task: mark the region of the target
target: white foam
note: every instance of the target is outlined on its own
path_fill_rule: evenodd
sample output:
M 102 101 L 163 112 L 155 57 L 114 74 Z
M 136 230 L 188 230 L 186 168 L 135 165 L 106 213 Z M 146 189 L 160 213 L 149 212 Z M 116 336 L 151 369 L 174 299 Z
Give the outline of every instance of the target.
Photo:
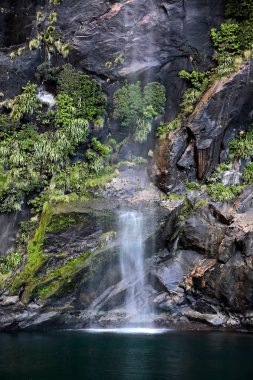
M 90 333 L 106 333 L 125 334 L 144 334 L 148 335 L 153 334 L 162 334 L 172 330 L 168 329 L 154 328 L 148 328 L 132 327 L 130 328 L 107 328 L 109 329 L 95 328 L 83 329 L 82 331 Z
M 43 87 L 39 87 L 37 96 L 39 100 L 43 103 L 48 105 L 51 108 L 55 106 L 56 102 L 56 100 L 54 96 L 50 93 L 46 91 Z

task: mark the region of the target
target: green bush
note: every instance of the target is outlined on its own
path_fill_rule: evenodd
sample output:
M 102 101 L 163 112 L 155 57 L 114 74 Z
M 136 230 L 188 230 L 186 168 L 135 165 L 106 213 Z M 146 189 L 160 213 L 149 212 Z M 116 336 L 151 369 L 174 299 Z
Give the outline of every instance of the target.
M 106 158 L 108 158 L 111 152 L 111 148 L 107 145 L 103 144 L 96 138 L 92 138 L 91 143 L 91 147 L 92 149 L 103 157 Z
M 209 72 L 202 72 L 202 73 L 195 71 L 191 72 L 191 73 L 184 70 L 179 71 L 179 76 L 183 79 L 187 80 L 190 83 L 191 87 L 186 90 L 183 95 L 182 98 L 181 104 L 180 104 L 183 114 L 187 115 L 193 112 L 194 108 L 194 107 L 207 87 L 209 82 Z
M 73 103 L 77 111 L 77 115 L 89 121 L 93 120 L 99 116 L 105 115 L 106 99 L 100 88 L 99 84 L 93 79 L 82 73 L 73 68 L 74 67 L 69 64 L 63 66 L 58 79 L 58 91 L 68 96 L 73 99 Z
M 219 30 L 215 29 L 214 27 L 211 31 L 211 37 L 214 45 L 217 49 L 219 53 L 227 53 L 231 55 L 235 55 L 241 52 L 241 47 L 239 39 L 239 30 L 240 28 L 238 23 L 222 23 Z
M 208 83 L 208 80 L 209 72 L 200 72 L 196 71 L 188 72 L 184 70 L 182 70 L 178 73 L 181 78 L 186 80 L 190 82 L 193 88 L 201 90 L 204 88 L 202 87 L 206 87 L 206 83 Z
M 162 139 L 170 132 L 176 129 L 181 127 L 182 123 L 182 114 L 179 114 L 177 117 L 167 124 L 163 124 L 165 123 L 161 122 L 158 128 L 157 129 L 157 136 L 161 138 Z
M 23 117 L 27 117 L 32 116 L 35 112 L 35 111 L 39 109 L 40 105 L 40 103 L 37 97 L 37 85 L 28 83 L 22 90 L 22 93 L 19 95 L 14 99 L 12 107 L 10 116 L 12 120 L 16 121 L 20 121 Z
M 4 275 L 9 273 L 13 271 L 18 268 L 21 264 L 23 260 L 23 256 L 21 252 L 13 252 L 4 257 L 0 258 L 0 273 Z
M 232 157 L 235 158 L 248 158 L 253 156 L 253 129 L 251 126 L 248 132 L 241 132 L 238 137 L 230 141 L 229 146 L 229 151 Z
M 148 121 L 144 119 L 138 119 L 136 123 L 136 129 L 133 137 L 134 141 L 138 142 L 142 142 L 146 141 L 149 133 L 150 133 L 151 129 L 151 123 Z
M 201 185 L 199 183 L 195 182 L 190 182 L 186 184 L 187 191 L 188 190 L 199 190 L 201 189 Z
M 144 88 L 143 94 L 144 96 L 144 107 L 149 108 L 147 107 L 152 107 L 156 116 L 164 113 L 164 110 L 166 99 L 165 87 L 160 84 L 160 83 L 156 82 L 152 82 L 147 84 Z
M 229 17 L 235 18 L 241 20 L 252 18 L 253 18 L 253 1 L 251 0 L 227 0 L 226 5 L 226 16 Z
M 226 171 L 231 170 L 232 166 L 231 163 L 223 163 L 219 165 L 218 165 L 215 170 L 214 172 L 209 179 L 209 182 L 212 183 L 216 183 L 216 182 L 221 180 L 222 174 Z
M 139 126 L 139 131 L 143 132 L 147 128 L 143 128 L 145 124 L 144 120 L 151 122 L 152 119 L 164 112 L 165 103 L 166 99 L 165 94 L 165 88 L 161 84 L 154 82 L 147 84 L 142 91 L 140 82 L 132 84 L 126 83 L 124 86 L 115 92 L 113 100 L 114 106 L 114 110 L 113 117 L 121 122 L 121 125 L 130 128 L 135 129 L 138 122 Z
M 123 87 L 116 91 L 113 98 L 114 111 L 113 115 L 114 119 L 117 119 L 121 121 L 121 125 L 127 127 L 134 127 L 137 121 L 143 117 L 144 104 L 143 103 L 143 96 L 141 88 L 141 84 L 142 83 L 138 82 L 134 84 L 130 84 L 126 83 Z
M 251 162 L 247 164 L 243 172 L 243 180 L 246 185 L 249 185 L 253 183 L 253 162 Z
M 226 186 L 221 183 L 214 183 L 216 184 L 211 184 L 207 186 L 207 191 L 213 201 L 217 202 L 218 201 L 227 202 L 231 201 L 237 196 L 240 194 L 244 187 L 242 186 L 234 185 L 230 186 Z
M 57 96 L 57 104 L 55 109 L 48 112 L 40 111 L 40 103 L 37 97 L 37 86 L 29 84 L 24 88 L 22 93 L 12 100 L 9 100 L 4 106 L 7 113 L 0 116 L 0 163 L 1 167 L 0 180 L 0 211 L 5 212 L 10 212 L 16 210 L 20 210 L 27 194 L 34 192 L 40 192 L 49 185 L 51 178 L 66 167 L 69 163 L 69 158 L 74 152 L 79 143 L 85 141 L 89 131 L 89 122 L 85 119 L 81 117 L 81 103 L 75 106 L 75 100 L 65 93 L 59 93 Z M 110 148 L 95 140 L 92 140 L 94 147 L 97 151 L 98 159 L 93 163 L 93 167 L 97 174 L 104 165 L 104 157 L 108 157 L 110 152 Z M 48 130 L 41 132 L 39 131 L 36 124 L 46 126 Z M 101 166 L 98 170 L 98 162 Z

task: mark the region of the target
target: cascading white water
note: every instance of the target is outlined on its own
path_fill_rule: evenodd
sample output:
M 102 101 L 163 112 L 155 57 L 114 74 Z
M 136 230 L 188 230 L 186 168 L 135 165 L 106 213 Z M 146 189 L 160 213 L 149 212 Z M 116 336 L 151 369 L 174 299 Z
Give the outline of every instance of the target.
M 144 261 L 143 226 L 144 222 L 142 213 L 138 211 L 124 211 L 119 213 L 119 226 L 120 248 L 120 260 L 122 279 L 125 283 L 127 287 L 125 299 L 125 306 L 128 313 L 134 321 L 145 322 L 145 316 L 150 312 L 147 298 L 145 295 L 145 278 Z
M 54 107 L 56 103 L 56 100 L 54 96 L 50 93 L 45 90 L 42 86 L 38 88 L 38 92 L 37 96 L 40 101 L 45 104 L 50 108 Z
M 158 52 L 155 41 L 155 36 L 157 21 L 159 15 L 156 2 L 155 0 L 146 0 L 145 4 L 135 0 L 125 0 L 123 8 L 123 15 L 124 19 L 123 23 L 125 30 L 125 37 L 124 35 L 125 45 L 123 48 L 124 57 L 126 64 L 119 72 L 123 75 L 133 74 L 138 79 L 138 72 L 142 74 L 142 80 L 144 77 L 146 82 L 149 81 L 151 72 L 154 68 L 159 67 L 160 63 L 156 57 Z M 145 34 L 139 30 L 145 27 Z M 143 47 L 145 45 L 145 52 L 144 54 Z M 141 6 L 142 12 L 139 11 Z

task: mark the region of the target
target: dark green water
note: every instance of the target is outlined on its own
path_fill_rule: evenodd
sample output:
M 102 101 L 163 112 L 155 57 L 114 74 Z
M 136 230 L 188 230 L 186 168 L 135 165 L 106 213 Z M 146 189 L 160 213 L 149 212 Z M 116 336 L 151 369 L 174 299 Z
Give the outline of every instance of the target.
M 253 335 L 226 333 L 185 333 L 171 332 L 159 335 L 99 334 L 93 334 L 80 331 L 57 332 L 0 334 L 0 380 L 7 380 L 107 380 L 194 380 L 198 379 L 209 380 L 253 380 Z

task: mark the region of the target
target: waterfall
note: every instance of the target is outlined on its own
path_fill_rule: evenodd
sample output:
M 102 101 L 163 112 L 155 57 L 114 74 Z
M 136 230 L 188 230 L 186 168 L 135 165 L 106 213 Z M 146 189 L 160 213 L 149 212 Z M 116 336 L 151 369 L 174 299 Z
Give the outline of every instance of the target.
M 43 103 L 47 105 L 50 108 L 54 107 L 56 103 L 56 100 L 54 96 L 50 93 L 45 90 L 43 86 L 42 86 L 38 88 L 37 98 Z
M 156 2 L 153 0 L 148 0 L 140 5 L 140 2 L 133 0 L 128 0 L 124 3 L 123 12 L 123 23 L 125 30 L 124 40 L 125 40 L 123 49 L 125 61 L 125 66 L 120 71 L 121 75 L 134 75 L 138 81 L 139 79 L 138 74 L 142 74 L 142 79 L 144 78 L 147 83 L 150 79 L 151 71 L 160 66 L 160 62 L 156 57 L 159 49 L 156 47 L 155 36 L 157 19 L 159 15 Z M 145 35 L 143 36 L 142 29 L 145 28 Z M 145 51 L 142 47 L 145 46 Z M 142 10 L 140 13 L 140 6 Z
M 120 262 L 122 279 L 125 283 L 127 288 L 125 299 L 125 306 L 128 313 L 134 321 L 143 322 L 145 321 L 145 316 L 150 313 L 147 296 L 145 294 L 145 282 L 144 259 L 144 238 L 143 233 L 144 225 L 143 214 L 139 211 L 124 211 L 119 214 L 119 226 L 120 248 Z

